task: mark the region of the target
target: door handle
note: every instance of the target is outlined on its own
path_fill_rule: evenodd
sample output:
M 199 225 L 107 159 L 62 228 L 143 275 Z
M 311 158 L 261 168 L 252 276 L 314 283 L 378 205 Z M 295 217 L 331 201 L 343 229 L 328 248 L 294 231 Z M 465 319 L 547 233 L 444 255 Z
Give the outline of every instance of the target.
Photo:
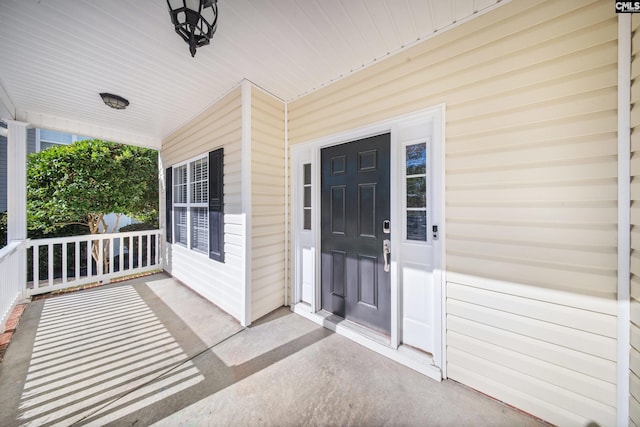
M 383 242 L 383 249 L 384 265 L 384 269 L 385 273 L 390 271 L 389 256 L 391 251 L 390 246 L 390 240 L 386 238 Z

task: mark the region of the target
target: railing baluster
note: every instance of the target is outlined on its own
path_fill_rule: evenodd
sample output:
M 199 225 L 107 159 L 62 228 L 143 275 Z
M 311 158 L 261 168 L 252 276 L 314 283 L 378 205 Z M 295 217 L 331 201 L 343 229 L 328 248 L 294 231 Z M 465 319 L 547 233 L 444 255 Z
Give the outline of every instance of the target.
M 79 280 L 80 276 L 80 251 L 81 241 L 74 241 L 73 244 L 74 244 L 75 252 L 75 267 L 74 276 L 75 280 Z
M 134 268 L 133 260 L 134 252 L 134 237 L 129 235 L 128 240 L 128 248 L 129 266 L 129 270 L 133 270 Z
M 91 240 L 86 240 L 86 246 L 87 268 L 87 278 L 91 278 L 93 276 L 92 259 L 93 259 L 92 254 L 92 249 L 93 241 Z
M 147 248 L 147 262 L 146 266 L 149 267 L 151 266 L 151 234 L 149 233 L 150 234 L 146 234 Z
M 62 280 L 63 284 L 67 284 L 67 247 L 68 243 L 64 242 L 63 244 L 62 242 L 62 258 L 61 262 L 62 276 Z
M 119 249 L 118 258 L 119 270 L 120 272 L 124 270 L 124 238 L 120 236 L 119 241 Z
M 53 286 L 54 274 L 54 268 L 53 245 L 54 244 L 50 243 L 47 245 L 48 257 L 47 255 L 48 265 L 48 286 L 52 287 Z
M 104 242 L 102 238 L 99 238 L 98 243 L 98 247 L 97 276 L 99 277 L 103 276 L 104 272 L 104 255 L 103 251 L 104 247 Z
M 158 234 L 159 233 L 153 233 L 153 237 L 156 243 L 155 250 L 156 248 L 156 253 L 154 257 L 153 258 L 153 265 L 158 265 L 158 257 L 160 253 L 160 240 Z
M 39 281 L 39 250 L 40 246 L 35 244 L 32 248 L 33 252 L 32 258 L 33 262 L 33 287 L 34 289 L 38 289 L 40 284 Z
M 114 239 L 115 238 L 111 237 L 108 240 L 108 245 L 107 249 L 109 258 L 109 274 L 113 274 L 114 270 L 114 264 L 113 266 L 114 260 Z

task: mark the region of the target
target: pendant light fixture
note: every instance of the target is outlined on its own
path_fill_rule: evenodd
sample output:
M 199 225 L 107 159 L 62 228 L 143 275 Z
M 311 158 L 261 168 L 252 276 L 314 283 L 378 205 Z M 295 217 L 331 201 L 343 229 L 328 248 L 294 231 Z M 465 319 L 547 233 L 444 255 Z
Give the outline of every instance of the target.
M 194 57 L 198 47 L 208 45 L 216 30 L 218 13 L 217 0 L 167 0 L 172 23 L 173 23 L 177 34 L 189 45 L 189 49 L 192 57 Z

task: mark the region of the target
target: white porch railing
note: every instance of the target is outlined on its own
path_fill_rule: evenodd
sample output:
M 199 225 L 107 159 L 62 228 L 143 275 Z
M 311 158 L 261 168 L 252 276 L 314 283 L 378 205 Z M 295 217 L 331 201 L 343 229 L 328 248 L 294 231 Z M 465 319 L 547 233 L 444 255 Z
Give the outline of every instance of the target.
M 107 282 L 113 278 L 155 270 L 161 268 L 160 250 L 162 230 L 149 230 L 130 232 L 75 236 L 33 240 L 27 241 L 27 295 L 38 294 L 100 281 Z
M 15 303 L 23 297 L 24 285 L 24 248 L 27 241 L 13 241 L 0 250 L 0 332 L 2 332 L 5 323 Z

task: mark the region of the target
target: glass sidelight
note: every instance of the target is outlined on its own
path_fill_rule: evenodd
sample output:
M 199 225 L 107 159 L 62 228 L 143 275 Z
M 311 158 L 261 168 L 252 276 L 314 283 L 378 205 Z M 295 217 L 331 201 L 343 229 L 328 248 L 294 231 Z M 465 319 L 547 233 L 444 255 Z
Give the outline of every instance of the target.
M 423 241 L 427 241 L 427 189 L 428 185 L 427 176 L 427 143 L 419 143 L 405 146 L 405 191 L 406 197 L 405 202 L 406 236 L 406 240 Z
M 311 163 L 303 164 L 303 230 L 311 230 L 311 212 L 312 207 L 311 196 Z

